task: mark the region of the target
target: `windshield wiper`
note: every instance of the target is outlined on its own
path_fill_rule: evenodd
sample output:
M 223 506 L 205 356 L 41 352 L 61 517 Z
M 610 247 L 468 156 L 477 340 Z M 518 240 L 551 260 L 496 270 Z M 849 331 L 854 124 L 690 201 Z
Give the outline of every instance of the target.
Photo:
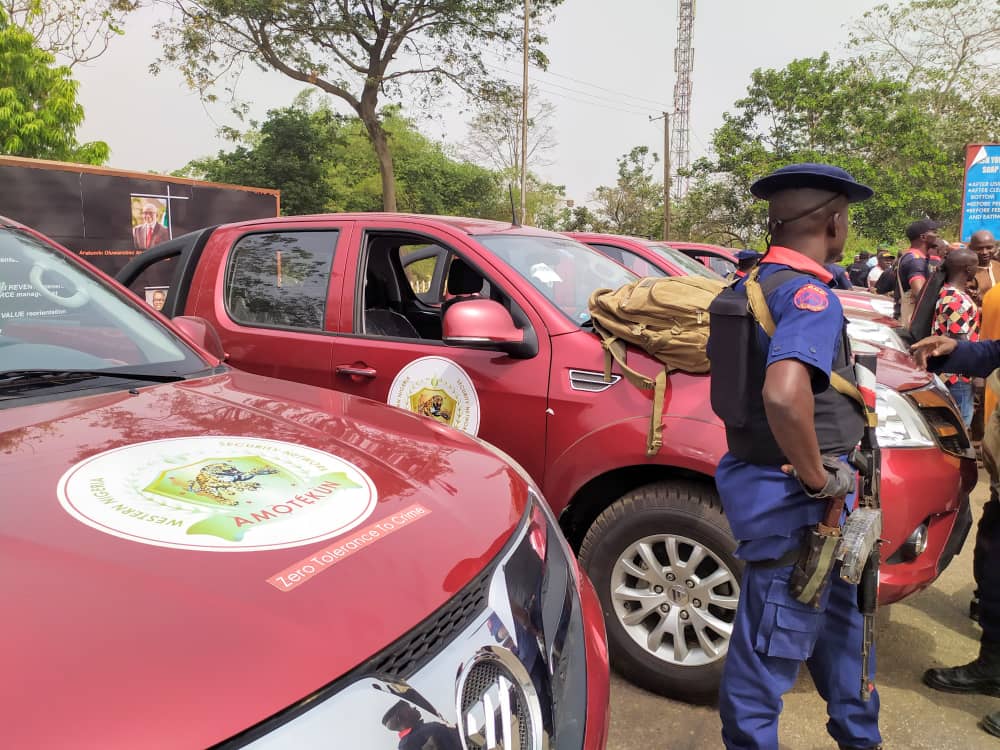
M 24 385 L 31 380 L 39 384 L 56 384 L 100 377 L 105 377 L 163 383 L 185 380 L 185 376 L 175 375 L 165 375 L 109 370 L 77 370 L 55 369 L 24 369 L 22 370 L 11 370 L 0 373 L 0 388 L 10 385 Z

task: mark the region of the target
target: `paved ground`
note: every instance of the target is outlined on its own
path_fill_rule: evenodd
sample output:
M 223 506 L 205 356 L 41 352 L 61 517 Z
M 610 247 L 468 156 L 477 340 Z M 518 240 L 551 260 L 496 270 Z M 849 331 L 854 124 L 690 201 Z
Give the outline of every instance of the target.
M 932 587 L 897 604 L 881 609 L 877 619 L 878 659 L 878 685 L 882 703 L 881 728 L 887 750 L 1000 750 L 1000 742 L 978 728 L 976 723 L 986 713 L 1000 709 L 1000 700 L 991 697 L 952 695 L 932 691 L 920 682 L 921 673 L 930 666 L 952 666 L 970 661 L 977 654 L 979 629 L 966 615 L 972 587 L 973 529 L 964 551 Z M 697 707 L 672 701 L 638 689 L 616 676 L 612 684 L 610 750 L 705 750 L 721 747 L 719 718 L 715 707 Z M 836 747 L 825 731 L 825 705 L 815 692 L 807 671 L 803 669 L 796 689 L 786 696 L 781 725 L 782 750 L 828 750 Z M 989 493 L 984 473 L 972 498 L 976 518 Z

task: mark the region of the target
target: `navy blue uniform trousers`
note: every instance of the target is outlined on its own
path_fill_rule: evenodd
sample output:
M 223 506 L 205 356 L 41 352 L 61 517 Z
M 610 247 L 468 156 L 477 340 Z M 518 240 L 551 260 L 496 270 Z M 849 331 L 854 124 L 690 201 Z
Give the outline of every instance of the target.
M 857 587 L 843 582 L 836 567 L 818 610 L 793 599 L 787 586 L 793 567 L 765 568 L 748 563 L 742 580 L 739 604 L 723 674 L 720 701 L 724 743 L 728 750 L 778 750 L 778 721 L 783 705 L 782 695 L 795 685 L 801 662 L 805 662 L 820 694 L 828 705 L 828 732 L 839 744 L 852 748 L 870 748 L 882 742 L 878 727 L 879 697 L 875 691 L 868 702 L 860 700 L 863 618 L 857 607 Z M 875 675 L 875 658 L 873 649 L 868 674 Z
M 983 514 L 978 524 L 974 552 L 974 576 L 980 601 L 980 624 L 983 629 L 983 641 L 1000 645 L 1000 503 L 996 479 L 991 477 L 991 499 L 984 505 Z M 988 377 L 992 371 L 1000 366 L 1000 341 L 989 340 L 978 342 L 958 342 L 955 352 L 949 356 L 930 360 L 928 369 L 935 372 L 952 372 L 975 377 Z M 998 461 L 1000 457 L 993 456 L 993 461 Z

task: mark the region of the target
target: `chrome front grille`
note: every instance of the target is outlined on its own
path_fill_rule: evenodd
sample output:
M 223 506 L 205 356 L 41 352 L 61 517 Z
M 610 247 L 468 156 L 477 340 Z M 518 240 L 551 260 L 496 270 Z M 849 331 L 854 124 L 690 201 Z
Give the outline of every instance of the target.
M 524 680 L 518 680 L 498 659 L 486 658 L 473 664 L 463 676 L 458 716 L 464 720 L 465 737 L 468 750 L 535 750 L 538 746 L 533 730 L 532 712 L 529 703 L 530 699 L 523 689 Z

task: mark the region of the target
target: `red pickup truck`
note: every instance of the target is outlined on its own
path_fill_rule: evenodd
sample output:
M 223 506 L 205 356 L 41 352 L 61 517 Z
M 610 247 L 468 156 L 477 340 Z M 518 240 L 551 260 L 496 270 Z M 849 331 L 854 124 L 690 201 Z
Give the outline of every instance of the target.
M 4 746 L 11 748 L 275 748 L 347 747 L 367 750 L 491 748 L 604 749 L 610 691 L 601 606 L 533 481 L 496 449 L 429 420 L 362 398 L 240 371 L 223 364 L 221 345 L 203 321 L 181 317 L 168 321 L 78 257 L 24 227 L 0 217 L 0 486 L 0 576 L 4 580 L 0 664 Z
M 655 457 L 644 453 L 652 397 L 614 376 L 604 383 L 602 348 L 589 326 L 588 298 L 597 287 L 616 287 L 635 278 L 630 271 L 591 248 L 561 235 L 498 222 L 391 214 L 357 214 L 281 218 L 204 229 L 147 251 L 118 275 L 125 285 L 140 284 L 143 273 L 158 263 L 173 263 L 173 282 L 163 313 L 204 317 L 219 333 L 231 364 L 249 371 L 360 395 L 401 407 L 478 436 L 510 454 L 538 482 L 597 589 L 604 610 L 613 662 L 624 674 L 645 687 L 688 700 L 714 699 L 739 593 L 741 566 L 711 478 L 726 448 L 724 430 L 710 408 L 706 376 L 672 374 L 664 408 L 664 446 Z M 902 355 L 886 351 L 880 365 L 886 523 L 881 597 L 889 603 L 930 584 L 961 546 L 970 523 L 968 493 L 977 478 L 964 431 L 946 393 Z M 639 351 L 629 356 L 635 368 L 654 375 L 662 366 Z

